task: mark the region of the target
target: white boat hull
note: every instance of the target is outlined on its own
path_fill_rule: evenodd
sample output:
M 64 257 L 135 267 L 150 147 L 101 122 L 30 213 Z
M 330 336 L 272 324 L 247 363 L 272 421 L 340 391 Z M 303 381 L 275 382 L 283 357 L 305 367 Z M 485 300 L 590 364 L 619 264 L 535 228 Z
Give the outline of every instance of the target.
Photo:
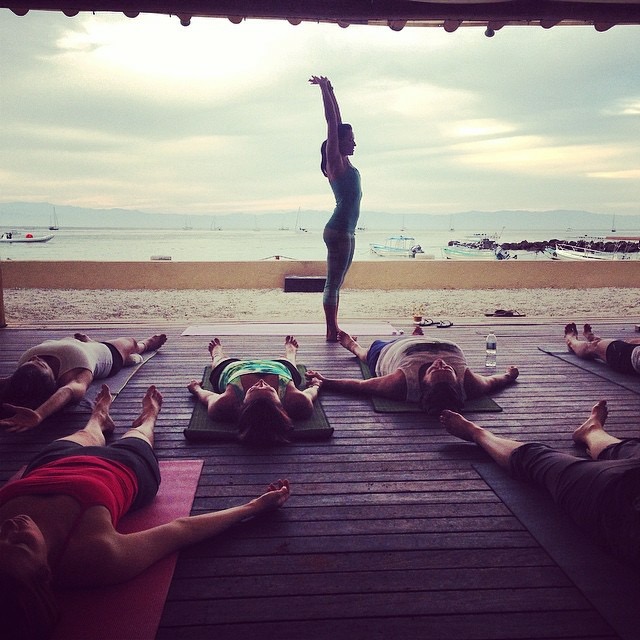
M 13 236 L 7 238 L 4 234 L 0 239 L 0 243 L 40 243 L 47 242 L 53 238 L 55 234 L 51 234 L 46 236 L 35 236 L 31 237 L 11 235 Z
M 449 246 L 442 249 L 444 255 L 446 259 L 455 260 L 479 260 L 494 261 L 497 259 L 494 249 L 478 249 L 455 246 Z
M 574 247 L 571 245 L 562 246 L 557 244 L 555 247 L 548 247 L 544 253 L 553 260 L 590 261 L 596 260 L 603 261 L 626 260 L 630 259 L 630 255 L 622 253 L 606 252 L 580 247 Z

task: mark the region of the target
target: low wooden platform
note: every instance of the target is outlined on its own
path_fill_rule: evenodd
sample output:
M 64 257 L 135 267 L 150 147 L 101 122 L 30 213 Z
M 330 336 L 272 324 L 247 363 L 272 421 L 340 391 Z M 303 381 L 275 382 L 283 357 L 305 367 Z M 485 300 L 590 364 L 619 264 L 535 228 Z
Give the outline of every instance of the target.
M 363 638 L 495 639 L 626 638 L 620 623 L 569 576 L 496 495 L 472 465 L 489 460 L 478 448 L 450 437 L 436 421 L 417 414 L 375 414 L 368 400 L 323 393 L 322 402 L 336 435 L 328 442 L 297 444 L 268 451 L 253 451 L 236 444 L 194 445 L 182 437 L 194 404 L 185 387 L 190 378 L 199 378 L 207 361 L 207 337 L 180 335 L 186 325 L 144 326 L 9 328 L 0 331 L 0 375 L 8 375 L 24 348 L 47 337 L 62 337 L 79 330 L 101 339 L 132 334 L 140 337 L 161 330 L 169 335 L 168 343 L 136 375 L 114 402 L 112 413 L 120 432 L 136 416 L 146 386 L 156 383 L 165 399 L 156 434 L 159 458 L 203 458 L 205 462 L 193 513 L 227 507 L 258 495 L 271 480 L 286 477 L 292 482 L 292 497 L 283 509 L 265 518 L 246 523 L 217 538 L 182 552 L 158 633 L 158 639 L 200 638 L 349 639 Z M 600 397 L 610 400 L 609 429 L 618 436 L 637 436 L 640 396 L 538 351 L 538 344 L 562 344 L 562 326 L 521 319 L 459 324 L 447 329 L 425 328 L 425 333 L 460 343 L 474 371 L 483 372 L 484 335 L 490 325 L 498 335 L 498 367 L 516 363 L 522 372 L 517 384 L 495 396 L 504 412 L 474 415 L 479 423 L 517 439 L 542 441 L 575 452 L 569 435 Z M 37 432 L 23 435 L 0 434 L 0 480 L 5 481 L 44 443 L 75 430 L 85 420 L 81 415 L 63 424 L 59 419 Z M 354 356 L 319 337 L 300 337 L 299 362 L 332 376 L 361 376 Z M 227 353 L 240 356 L 279 356 L 282 338 L 240 335 L 223 338 Z M 597 328 L 601 335 L 622 337 L 633 335 L 638 318 Z

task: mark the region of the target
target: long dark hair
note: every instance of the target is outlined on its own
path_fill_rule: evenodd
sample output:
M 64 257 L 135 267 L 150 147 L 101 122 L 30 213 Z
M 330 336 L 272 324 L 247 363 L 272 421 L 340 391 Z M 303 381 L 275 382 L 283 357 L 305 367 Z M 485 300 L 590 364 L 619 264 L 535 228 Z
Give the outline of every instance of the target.
M 36 409 L 56 391 L 56 381 L 52 374 L 33 363 L 27 361 L 13 372 L 0 391 L 0 403 L 7 403 L 32 409 Z
M 327 146 L 327 139 L 321 144 L 321 170 L 324 176 L 327 177 L 327 154 L 326 150 Z M 338 125 L 338 140 L 344 139 L 352 130 L 351 124 L 346 123 L 342 123 Z
M 250 446 L 260 446 L 264 447 L 279 443 L 290 443 L 289 436 L 294 427 L 293 423 L 281 404 L 267 398 L 258 398 L 249 402 L 244 403 L 240 410 L 238 421 L 238 440 Z

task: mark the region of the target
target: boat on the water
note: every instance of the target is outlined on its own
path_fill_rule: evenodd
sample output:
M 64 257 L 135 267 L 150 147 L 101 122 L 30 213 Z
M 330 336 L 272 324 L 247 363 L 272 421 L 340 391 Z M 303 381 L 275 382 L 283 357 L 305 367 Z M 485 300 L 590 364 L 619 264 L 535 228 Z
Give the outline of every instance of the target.
M 41 243 L 50 241 L 55 236 L 52 234 L 41 236 L 36 236 L 31 233 L 19 234 L 15 232 L 5 232 L 0 235 L 0 243 Z
M 576 246 L 568 244 L 557 243 L 544 249 L 544 255 L 554 260 L 571 260 L 575 261 L 596 260 L 604 261 L 623 260 L 627 260 L 631 259 L 631 254 L 616 251 L 610 252 L 598 250 L 588 247 Z
M 382 257 L 409 258 L 415 258 L 416 254 L 424 253 L 422 247 L 416 243 L 416 238 L 409 236 L 400 235 L 396 236 L 391 236 L 386 239 L 384 243 L 373 243 L 369 244 L 371 252 Z
M 505 260 L 518 258 L 513 256 L 506 250 L 496 243 L 484 240 L 480 242 L 473 242 L 465 243 L 454 241 L 442 249 L 443 254 L 446 259 L 455 260 Z
M 51 215 L 50 221 L 49 230 L 59 230 L 59 223 L 55 207 L 53 207 L 53 211 Z

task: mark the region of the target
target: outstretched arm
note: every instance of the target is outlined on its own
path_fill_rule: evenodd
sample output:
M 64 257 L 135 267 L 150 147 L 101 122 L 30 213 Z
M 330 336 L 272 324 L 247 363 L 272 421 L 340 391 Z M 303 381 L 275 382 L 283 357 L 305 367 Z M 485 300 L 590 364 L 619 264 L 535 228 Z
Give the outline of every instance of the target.
M 514 366 L 509 366 L 504 374 L 494 374 L 490 376 L 483 376 L 475 373 L 468 369 L 465 371 L 464 384 L 466 393 L 469 398 L 473 398 L 490 394 L 511 384 L 516 380 L 519 374 L 519 370 Z
M 270 485 L 267 492 L 245 504 L 220 511 L 176 519 L 172 522 L 143 531 L 130 534 L 117 534 L 107 554 L 102 554 L 96 561 L 94 580 L 99 580 L 101 584 L 115 584 L 131 579 L 162 558 L 187 546 L 203 541 L 220 533 L 243 520 L 281 507 L 289 499 L 290 492 L 288 480 L 280 480 Z
M 15 412 L 8 418 L 0 420 L 0 427 L 7 427 L 8 432 L 25 432 L 38 426 L 46 418 L 59 411 L 70 403 L 79 401 L 83 398 L 92 379 L 92 373 L 84 369 L 78 377 L 57 389 L 46 401 L 35 410 L 6 403 L 3 406 Z
M 389 375 L 378 377 L 373 377 L 365 380 L 359 379 L 335 379 L 327 378 L 318 372 L 309 370 L 305 374 L 308 380 L 315 379 L 320 380 L 324 390 L 331 390 L 343 393 L 358 395 L 378 396 L 393 399 L 403 400 L 406 396 L 406 380 L 403 373 L 399 370 Z

